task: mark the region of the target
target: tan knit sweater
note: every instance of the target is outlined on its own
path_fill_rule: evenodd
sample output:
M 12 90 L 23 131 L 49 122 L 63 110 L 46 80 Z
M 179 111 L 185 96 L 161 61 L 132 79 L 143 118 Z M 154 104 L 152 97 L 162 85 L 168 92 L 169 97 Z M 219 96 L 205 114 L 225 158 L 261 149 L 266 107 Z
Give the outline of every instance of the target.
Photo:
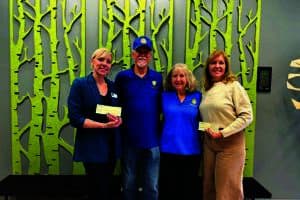
M 212 88 L 207 91 L 203 94 L 203 98 L 199 108 L 204 122 L 212 123 L 219 127 L 224 138 L 234 134 L 239 132 L 244 129 L 252 122 L 253 116 L 252 111 L 252 107 L 248 96 L 245 90 L 242 86 L 238 81 L 234 81 L 226 84 L 222 82 L 218 82 L 214 84 Z

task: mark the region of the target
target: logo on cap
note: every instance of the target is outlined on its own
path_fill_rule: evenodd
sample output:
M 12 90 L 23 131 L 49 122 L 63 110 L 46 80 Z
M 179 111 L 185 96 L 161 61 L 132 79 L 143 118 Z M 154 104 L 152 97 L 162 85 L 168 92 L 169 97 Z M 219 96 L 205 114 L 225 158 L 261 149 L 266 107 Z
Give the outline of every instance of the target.
M 144 38 L 141 38 L 140 40 L 141 44 L 146 44 L 147 42 L 148 41 Z
M 149 49 L 150 50 L 152 50 L 152 43 L 150 39 L 151 38 L 149 38 L 146 36 L 143 36 L 136 38 L 133 43 L 133 49 L 135 50 L 143 46 Z

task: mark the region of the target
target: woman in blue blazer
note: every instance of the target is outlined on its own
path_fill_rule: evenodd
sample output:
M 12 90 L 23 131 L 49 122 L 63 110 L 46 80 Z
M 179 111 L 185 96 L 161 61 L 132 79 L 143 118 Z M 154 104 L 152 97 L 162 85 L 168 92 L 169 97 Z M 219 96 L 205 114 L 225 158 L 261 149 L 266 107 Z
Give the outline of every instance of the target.
M 85 77 L 75 79 L 71 87 L 68 99 L 68 115 L 71 125 L 76 128 L 76 136 L 74 148 L 74 161 L 84 162 L 83 163 L 90 184 L 89 187 L 89 199 L 109 199 L 111 194 L 109 192 L 116 160 L 120 154 L 120 138 L 118 128 L 122 121 L 120 117 L 109 114 L 100 114 L 96 113 L 96 105 L 118 106 L 118 96 L 115 88 L 113 82 L 106 77 L 110 71 L 112 66 L 112 54 L 107 48 L 101 48 L 94 51 L 91 58 L 91 62 L 92 72 Z

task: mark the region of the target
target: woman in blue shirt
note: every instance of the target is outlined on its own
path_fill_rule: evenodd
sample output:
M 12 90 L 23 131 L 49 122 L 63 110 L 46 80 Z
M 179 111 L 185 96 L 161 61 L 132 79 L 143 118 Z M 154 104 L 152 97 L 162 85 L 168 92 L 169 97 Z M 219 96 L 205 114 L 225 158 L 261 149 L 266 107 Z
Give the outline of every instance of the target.
M 85 77 L 75 79 L 71 87 L 68 99 L 68 115 L 71 125 L 76 128 L 76 136 L 74 148 L 74 161 L 84 162 L 83 163 L 88 179 L 89 189 L 89 199 L 99 199 L 106 200 L 111 199 L 110 194 L 110 187 L 116 160 L 120 154 L 120 136 L 117 128 L 122 122 L 120 117 L 109 114 L 100 114 L 96 113 L 96 105 L 119 106 L 118 97 L 113 82 L 106 78 L 107 74 L 110 72 L 112 64 L 112 54 L 107 48 L 101 48 L 94 51 L 91 58 L 91 62 L 92 72 Z
M 163 127 L 160 146 L 161 154 L 160 177 L 160 199 L 188 199 L 190 200 L 200 198 L 195 193 L 198 186 L 197 182 L 201 158 L 201 139 L 198 130 L 198 125 L 200 118 L 199 109 L 198 109 L 202 96 L 200 92 L 196 90 L 196 80 L 193 74 L 185 64 L 178 63 L 174 65 L 166 77 L 165 86 L 165 90 L 162 95 Z

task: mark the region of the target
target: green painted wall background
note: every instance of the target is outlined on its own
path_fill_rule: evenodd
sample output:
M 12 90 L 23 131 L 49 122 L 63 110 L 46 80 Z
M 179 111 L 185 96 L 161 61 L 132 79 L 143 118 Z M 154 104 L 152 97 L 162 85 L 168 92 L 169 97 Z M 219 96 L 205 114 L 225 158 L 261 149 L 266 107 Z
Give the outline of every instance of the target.
M 9 5 L 10 33 L 10 74 L 12 161 L 12 168 L 13 174 L 61 174 L 64 168 L 68 168 L 74 173 L 83 173 L 81 165 L 71 161 L 73 148 L 74 130 L 68 125 L 66 102 L 66 97 L 71 83 L 76 77 L 85 75 L 89 65 L 89 55 L 86 49 L 86 43 L 91 40 L 97 43 L 97 47 L 105 46 L 112 49 L 115 55 L 114 68 L 111 79 L 117 71 L 130 67 L 131 60 L 131 43 L 134 37 L 145 34 L 151 37 L 154 43 L 153 68 L 165 75 L 175 62 L 186 62 L 199 80 L 204 61 L 209 53 L 215 49 L 224 49 L 231 58 L 234 71 L 239 75 L 241 82 L 246 89 L 253 105 L 254 115 L 256 117 L 256 77 L 259 58 L 261 15 L 261 0 L 228 0 L 210 1 L 200 0 L 182 1 L 170 0 L 160 1 L 148 0 L 123 1 L 109 0 L 97 2 L 97 17 L 88 22 L 91 12 L 87 12 L 85 0 L 70 1 L 64 0 L 38 1 L 22 0 L 11 0 Z M 247 152 L 245 176 L 253 176 L 254 144 L 256 119 L 247 130 Z M 87 25 L 96 27 L 96 37 L 90 38 Z

